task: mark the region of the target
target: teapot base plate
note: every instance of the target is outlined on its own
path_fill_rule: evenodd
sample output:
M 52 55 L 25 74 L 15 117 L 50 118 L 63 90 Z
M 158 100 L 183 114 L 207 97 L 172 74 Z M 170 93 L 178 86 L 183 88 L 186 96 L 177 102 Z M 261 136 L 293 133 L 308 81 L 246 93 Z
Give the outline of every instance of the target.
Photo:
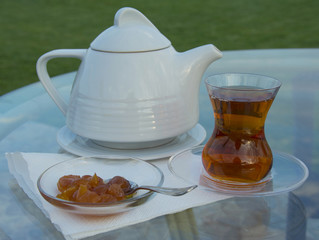
M 184 133 L 176 137 L 171 141 L 165 144 L 157 146 L 152 148 L 134 149 L 118 149 L 106 147 L 97 144 L 90 139 L 80 136 L 71 131 L 67 126 L 62 127 L 57 134 L 57 141 L 61 148 L 66 151 L 79 156 L 102 156 L 106 158 L 118 158 L 120 159 L 124 156 L 129 156 L 133 158 L 138 158 L 144 160 L 149 160 L 160 159 L 169 157 L 182 150 L 196 146 L 200 144 L 205 140 L 206 136 L 206 132 L 202 125 L 198 124 L 194 127 L 185 133 Z
M 171 137 L 173 138 L 168 138 L 164 139 L 151 141 L 139 142 L 116 142 L 102 141 L 90 139 L 93 140 L 91 141 L 98 145 L 109 148 L 118 149 L 132 150 L 135 149 L 142 149 L 156 147 L 166 144 L 174 140 L 177 137 Z

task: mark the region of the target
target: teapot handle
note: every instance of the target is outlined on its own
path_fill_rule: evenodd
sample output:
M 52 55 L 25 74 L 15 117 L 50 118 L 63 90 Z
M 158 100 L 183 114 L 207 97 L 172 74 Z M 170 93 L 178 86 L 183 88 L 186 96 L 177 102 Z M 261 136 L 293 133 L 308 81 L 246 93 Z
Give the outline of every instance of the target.
M 54 50 L 44 54 L 38 60 L 36 66 L 38 77 L 41 82 L 48 93 L 57 105 L 64 115 L 66 115 L 67 110 L 68 106 L 67 104 L 58 92 L 57 90 L 52 83 L 52 82 L 47 70 L 47 65 L 48 61 L 54 58 L 77 58 L 81 60 L 82 60 L 85 55 L 87 51 L 87 49 L 61 49 L 57 50 Z

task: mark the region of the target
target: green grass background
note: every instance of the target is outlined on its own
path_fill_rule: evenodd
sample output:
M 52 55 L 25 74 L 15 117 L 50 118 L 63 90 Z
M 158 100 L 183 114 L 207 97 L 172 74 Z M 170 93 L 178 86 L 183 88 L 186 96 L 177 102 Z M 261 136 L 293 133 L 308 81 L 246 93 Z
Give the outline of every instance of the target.
M 111 0 L 0 0 L 0 7 L 0 95 L 38 80 L 35 69 L 36 60 L 43 54 L 53 49 L 72 48 L 87 48 L 97 35 L 113 24 L 114 15 L 119 8 L 126 6 L 133 7 L 139 10 L 151 20 L 154 24 L 172 43 L 176 50 L 183 51 L 208 43 L 212 43 L 222 50 L 285 48 L 319 48 L 319 0 L 134 0 L 129 1 Z M 49 72 L 52 76 L 75 70 L 79 67 L 79 60 L 71 59 L 54 59 L 48 63 Z

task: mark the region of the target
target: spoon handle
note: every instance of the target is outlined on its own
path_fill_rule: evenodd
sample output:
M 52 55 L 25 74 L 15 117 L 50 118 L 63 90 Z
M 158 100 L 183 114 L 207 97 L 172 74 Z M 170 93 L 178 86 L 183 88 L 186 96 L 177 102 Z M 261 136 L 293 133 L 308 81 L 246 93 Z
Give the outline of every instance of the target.
M 135 191 L 139 189 L 149 190 L 152 191 L 163 194 L 174 196 L 180 196 L 185 194 L 191 191 L 197 187 L 197 185 L 193 185 L 193 186 L 182 188 L 168 188 L 164 187 L 146 186 L 140 186 L 135 189 Z

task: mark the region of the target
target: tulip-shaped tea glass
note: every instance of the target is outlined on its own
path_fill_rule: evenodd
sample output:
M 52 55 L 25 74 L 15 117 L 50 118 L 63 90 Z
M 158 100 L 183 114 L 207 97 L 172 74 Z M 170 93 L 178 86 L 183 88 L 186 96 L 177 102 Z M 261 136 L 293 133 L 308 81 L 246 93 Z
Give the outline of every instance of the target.
M 255 183 L 261 181 L 271 170 L 273 159 L 272 152 L 265 137 L 264 126 L 267 114 L 278 91 L 281 85 L 280 81 L 266 76 L 250 74 L 232 74 L 222 74 L 210 76 L 205 81 L 214 112 L 215 123 L 215 127 L 212 135 L 205 146 L 202 153 L 202 159 L 203 165 L 207 173 L 216 180 L 239 183 Z

